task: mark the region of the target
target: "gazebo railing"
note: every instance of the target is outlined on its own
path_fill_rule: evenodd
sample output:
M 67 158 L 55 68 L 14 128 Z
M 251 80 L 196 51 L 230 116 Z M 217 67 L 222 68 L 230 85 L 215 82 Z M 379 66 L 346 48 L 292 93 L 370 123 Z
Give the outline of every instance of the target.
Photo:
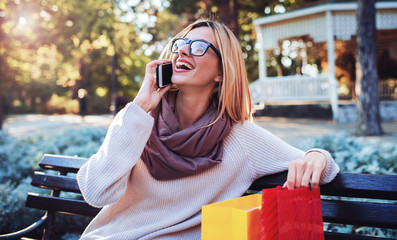
M 390 100 L 397 100 L 397 80 L 388 80 L 384 81 L 381 81 L 379 84 L 380 97 L 381 99 Z
M 388 80 L 381 80 L 379 83 L 379 96 L 380 100 L 397 100 L 397 79 L 390 79 Z M 340 86 L 338 90 L 339 98 L 340 99 L 346 99 L 351 100 L 352 98 L 353 88 L 354 90 L 355 84 L 353 83 L 342 83 L 344 84 L 340 84 Z
M 325 75 L 319 75 L 316 77 L 297 75 L 296 76 L 268 77 L 262 80 L 256 80 L 250 84 L 250 88 L 252 103 L 255 104 L 266 102 L 286 102 L 325 101 L 330 101 L 331 96 L 329 76 Z

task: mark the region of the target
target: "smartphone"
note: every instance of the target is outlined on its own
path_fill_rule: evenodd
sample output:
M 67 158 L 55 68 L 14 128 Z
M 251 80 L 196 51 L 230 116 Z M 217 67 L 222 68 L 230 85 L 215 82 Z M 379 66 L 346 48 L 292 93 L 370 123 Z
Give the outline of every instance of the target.
M 171 79 L 173 72 L 172 64 L 171 62 L 160 65 L 159 64 L 156 68 L 156 81 L 158 88 L 163 88 L 167 86 L 172 84 Z

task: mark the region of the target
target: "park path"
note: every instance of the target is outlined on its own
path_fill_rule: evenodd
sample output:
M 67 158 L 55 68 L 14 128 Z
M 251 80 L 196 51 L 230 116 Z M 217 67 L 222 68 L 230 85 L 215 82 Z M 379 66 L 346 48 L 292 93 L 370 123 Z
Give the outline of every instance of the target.
M 103 127 L 108 127 L 113 119 L 113 115 L 93 115 L 87 116 L 83 119 L 78 115 L 73 115 L 69 114 L 63 115 L 53 115 L 31 114 L 22 114 L 20 115 L 12 115 L 8 116 L 3 125 L 4 131 L 10 135 L 17 137 L 28 137 L 36 134 L 55 135 L 63 133 L 65 130 L 74 129 L 88 128 Z
M 319 135 L 341 133 L 354 134 L 356 125 L 353 123 L 335 123 L 334 121 L 330 120 L 302 119 L 294 119 L 278 117 L 257 117 L 253 119 L 255 123 L 263 127 L 282 139 L 293 145 L 300 145 L 298 143 L 308 138 Z M 369 140 L 377 140 L 387 142 L 392 142 L 397 144 L 397 120 L 392 122 L 386 122 L 382 123 L 382 127 L 385 133 L 383 136 L 377 137 L 364 137 Z
M 108 127 L 113 119 L 113 115 L 92 115 L 86 116 L 84 120 L 78 115 L 52 115 L 30 114 L 24 114 L 20 115 L 9 115 L 3 126 L 4 130 L 9 134 L 16 137 L 24 137 L 36 134 L 60 134 L 64 131 L 70 129 L 75 129 L 101 127 Z M 355 123 L 336 123 L 330 120 L 298 119 L 293 119 L 277 117 L 256 117 L 253 121 L 257 124 L 271 132 L 285 141 L 293 145 L 313 136 L 334 133 L 354 133 L 355 127 Z M 381 137 L 366 137 L 369 139 L 378 139 L 382 141 L 387 141 L 397 143 L 397 121 L 392 122 L 387 122 L 381 123 L 386 134 Z

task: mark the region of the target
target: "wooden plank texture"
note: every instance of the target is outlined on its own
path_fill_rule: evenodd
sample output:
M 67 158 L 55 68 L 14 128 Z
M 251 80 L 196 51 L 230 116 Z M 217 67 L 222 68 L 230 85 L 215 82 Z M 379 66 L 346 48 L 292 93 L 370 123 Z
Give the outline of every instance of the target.
M 397 229 L 397 203 L 376 203 L 363 201 L 359 199 L 346 200 L 322 199 L 322 209 L 324 222 L 347 224 Z M 340 173 L 331 183 L 321 186 L 321 194 L 323 195 L 359 198 L 368 198 L 390 200 L 397 200 L 397 175 L 378 175 L 362 174 Z M 93 217 L 98 213 L 100 209 L 92 207 L 82 200 L 69 199 L 47 196 L 42 196 L 35 194 L 29 193 L 26 203 L 26 206 L 45 210 Z M 35 172 L 32 181 L 32 185 L 49 189 L 79 193 L 80 191 L 75 177 L 59 176 Z M 72 157 L 46 154 L 43 158 L 39 165 L 45 169 L 50 169 L 60 171 L 63 175 L 67 172 L 72 172 L 76 173 L 87 160 L 86 158 Z M 264 177 L 257 180 L 251 185 L 250 190 L 259 191 L 265 188 L 272 188 L 284 184 L 287 177 L 287 171 Z M 369 240 L 383 238 L 378 238 L 356 235 L 326 232 L 325 239 L 343 240 L 344 239 L 354 240 L 358 239 Z
M 378 199 L 397 200 L 397 175 L 379 175 L 363 174 L 341 173 L 330 183 L 321 187 L 321 195 L 326 195 L 352 197 L 371 198 Z M 259 191 L 264 188 L 271 188 L 279 185 L 283 185 L 287 177 L 287 171 L 280 173 L 263 177 L 257 180 L 251 185 L 250 189 Z
M 366 202 L 348 201 L 338 200 L 322 200 L 322 210 L 323 218 L 324 222 L 328 222 L 354 225 L 397 229 L 397 205 L 395 204 L 378 203 Z
M 82 200 L 69 199 L 65 199 L 57 197 L 45 196 L 32 193 L 28 193 L 28 195 L 25 206 L 33 208 L 69 214 L 76 215 L 89 216 L 94 217 L 101 209 L 90 206 L 89 204 Z
M 325 240 L 388 240 L 387 238 L 383 238 L 377 237 L 366 236 L 355 234 L 348 234 L 332 232 L 324 232 L 324 236 Z
M 40 172 L 35 172 L 32 178 L 32 180 L 31 185 L 39 187 L 49 189 L 64 191 L 79 193 L 80 193 L 80 190 L 77 181 L 75 177 L 71 177 L 56 175 L 51 175 Z
M 39 164 L 40 167 L 44 169 L 48 169 L 55 170 L 63 172 L 72 172 L 77 173 L 77 172 L 80 168 L 87 160 L 87 158 L 74 157 L 68 156 L 55 155 L 49 154 L 45 154 L 43 158 Z

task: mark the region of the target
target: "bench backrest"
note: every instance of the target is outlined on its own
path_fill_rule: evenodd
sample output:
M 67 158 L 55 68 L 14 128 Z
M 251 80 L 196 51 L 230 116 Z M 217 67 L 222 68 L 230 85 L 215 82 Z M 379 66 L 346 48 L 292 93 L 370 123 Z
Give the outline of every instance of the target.
M 395 201 L 397 198 L 397 175 L 375 175 L 344 173 L 340 173 L 331 183 L 321 186 L 323 218 L 324 222 L 346 224 L 375 227 L 397 229 L 397 205 Z M 26 202 L 26 206 L 34 208 L 46 210 L 50 213 L 60 212 L 70 214 L 89 216 L 93 217 L 98 213 L 100 209 L 89 206 L 80 196 L 80 199 L 67 199 L 59 196 L 61 191 L 80 193 L 75 174 L 87 160 L 86 158 L 72 157 L 45 154 L 40 163 L 40 167 L 46 170 L 53 170 L 59 173 L 56 175 L 49 173 L 35 172 L 32 181 L 32 185 L 52 190 L 52 195 L 50 196 L 29 193 Z M 263 177 L 255 181 L 251 186 L 249 191 L 260 191 L 265 188 L 270 188 L 275 187 L 284 183 L 287 177 L 287 171 L 277 174 Z M 379 238 L 365 237 L 358 235 L 352 235 L 337 233 L 325 232 L 326 239 L 381 239 Z M 373 199 L 388 200 L 381 203 L 364 201 L 362 199 Z M 340 197 L 349 197 L 349 199 L 340 199 Z
M 38 165 L 45 170 L 55 170 L 58 174 L 39 172 L 35 172 L 32 179 L 32 185 L 43 188 L 52 190 L 52 195 L 41 195 L 34 193 L 28 193 L 27 201 L 25 205 L 28 207 L 46 210 L 50 212 L 58 212 L 77 215 L 89 216 L 93 217 L 101 210 L 88 205 L 80 196 L 80 199 L 72 199 L 60 197 L 60 191 L 66 192 L 81 193 L 75 176 L 67 176 L 78 172 L 79 168 L 88 160 L 85 158 L 63 156 L 46 154 Z
M 395 200 L 397 200 L 397 175 L 376 175 L 364 174 L 340 173 L 331 183 L 321 186 L 320 189 L 322 197 L 322 207 L 323 221 L 330 223 L 351 224 L 349 225 L 397 229 L 397 205 Z M 278 174 L 262 177 L 253 183 L 250 189 L 259 191 L 265 188 L 272 188 L 279 185 L 283 185 L 287 178 L 287 172 L 283 172 Z M 359 235 L 355 235 L 325 232 L 326 239 L 379 239 L 381 238 L 364 237 Z

